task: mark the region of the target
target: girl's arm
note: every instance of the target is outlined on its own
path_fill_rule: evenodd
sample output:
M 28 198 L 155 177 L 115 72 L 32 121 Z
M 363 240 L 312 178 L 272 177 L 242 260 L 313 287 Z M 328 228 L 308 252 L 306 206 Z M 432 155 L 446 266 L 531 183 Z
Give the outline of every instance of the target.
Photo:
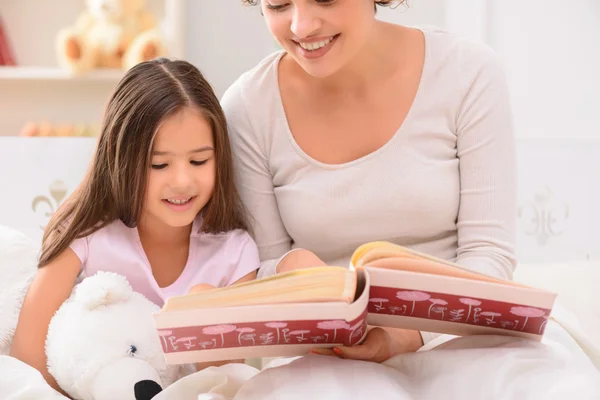
M 210 284 L 203 283 L 195 285 L 191 288 L 188 294 L 201 292 L 204 291 L 209 290 L 217 288 L 216 287 Z M 257 275 L 257 271 L 253 271 L 233 283 L 234 284 L 240 283 L 248 281 L 255 280 Z
M 64 301 L 69 297 L 74 286 L 81 267 L 81 262 L 72 249 L 68 248 L 53 261 L 46 266 L 38 270 L 31 284 L 25 297 L 19 317 L 11 349 L 10 355 L 24 362 L 40 371 L 48 383 L 56 390 L 66 395 L 60 388 L 48 371 L 45 349 L 45 342 L 50 321 L 55 313 Z
M 234 282 L 233 284 L 236 284 L 249 281 L 254 280 L 257 278 L 257 271 L 252 271 L 243 277 Z

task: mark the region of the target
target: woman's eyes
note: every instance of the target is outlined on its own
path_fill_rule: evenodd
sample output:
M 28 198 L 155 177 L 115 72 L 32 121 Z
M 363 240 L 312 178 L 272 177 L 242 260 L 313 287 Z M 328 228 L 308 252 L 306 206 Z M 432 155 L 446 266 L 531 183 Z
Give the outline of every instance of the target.
M 286 8 L 289 4 L 288 3 L 276 5 L 268 3 L 266 3 L 266 7 L 270 10 L 277 11 L 281 11 Z
M 166 168 L 169 165 L 165 163 L 163 164 L 152 164 L 151 167 L 152 169 L 159 170 Z M 196 161 L 193 160 L 189 163 L 195 166 L 200 166 L 205 164 L 208 160 Z
M 274 4 L 266 3 L 267 8 L 274 11 L 282 11 L 287 7 L 289 6 L 289 3 L 279 4 Z M 318 4 L 325 5 L 329 5 L 333 4 L 333 3 L 338 0 L 316 0 L 314 1 Z

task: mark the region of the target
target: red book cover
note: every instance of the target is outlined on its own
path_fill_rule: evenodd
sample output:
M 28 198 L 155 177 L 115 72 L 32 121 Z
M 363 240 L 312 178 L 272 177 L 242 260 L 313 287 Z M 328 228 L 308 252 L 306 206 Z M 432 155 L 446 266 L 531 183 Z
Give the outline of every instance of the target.
M 414 253 L 398 254 L 405 250 L 375 243 L 359 250 L 350 265 L 356 284 L 345 301 L 315 301 L 306 303 L 251 304 L 231 306 L 222 306 L 206 303 L 205 308 L 194 305 L 193 296 L 182 296 L 189 301 L 187 308 L 166 308 L 154 315 L 167 363 L 183 363 L 217 361 L 231 359 L 304 355 L 315 347 L 351 346 L 362 342 L 367 330 L 367 325 L 411 329 L 422 331 L 458 335 L 492 334 L 514 336 L 537 341 L 541 340 L 557 294 L 493 277 L 481 275 L 455 265 Z M 247 296 L 252 299 L 260 299 L 261 283 L 256 280 L 256 289 Z M 302 285 L 310 286 L 305 280 Z
M 495 334 L 515 336 L 536 340 L 541 340 L 555 300 L 555 294 L 531 288 L 517 287 L 488 282 L 470 281 L 459 278 L 373 268 L 365 268 L 371 279 L 368 312 L 368 323 L 372 325 L 387 326 L 460 335 L 483 334 Z

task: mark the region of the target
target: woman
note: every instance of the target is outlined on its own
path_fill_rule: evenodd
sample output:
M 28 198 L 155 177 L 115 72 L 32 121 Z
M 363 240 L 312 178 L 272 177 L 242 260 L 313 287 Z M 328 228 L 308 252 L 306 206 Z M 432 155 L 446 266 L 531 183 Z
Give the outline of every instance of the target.
M 485 46 L 436 30 L 420 30 L 375 20 L 376 6 L 392 4 L 391 0 L 242 0 L 259 5 L 270 31 L 282 48 L 239 78 L 221 99 L 228 120 L 242 199 L 254 219 L 254 233 L 262 261 L 259 276 L 315 265 L 346 265 L 354 249 L 367 241 L 386 240 L 456 262 L 476 271 L 510 279 L 516 263 L 514 254 L 515 200 L 515 149 L 508 93 L 503 73 L 492 51 Z M 381 362 L 398 353 L 416 351 L 434 335 L 408 330 L 374 328 L 361 346 L 335 350 L 338 356 Z

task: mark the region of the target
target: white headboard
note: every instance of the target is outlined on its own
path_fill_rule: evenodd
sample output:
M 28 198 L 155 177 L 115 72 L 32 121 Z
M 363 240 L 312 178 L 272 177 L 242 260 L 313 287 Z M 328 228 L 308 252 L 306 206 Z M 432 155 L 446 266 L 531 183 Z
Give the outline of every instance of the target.
M 600 262 L 600 137 L 596 138 L 537 138 L 519 139 L 517 143 L 518 161 L 518 188 L 519 216 L 517 228 L 517 255 L 520 262 L 558 262 L 592 260 Z

